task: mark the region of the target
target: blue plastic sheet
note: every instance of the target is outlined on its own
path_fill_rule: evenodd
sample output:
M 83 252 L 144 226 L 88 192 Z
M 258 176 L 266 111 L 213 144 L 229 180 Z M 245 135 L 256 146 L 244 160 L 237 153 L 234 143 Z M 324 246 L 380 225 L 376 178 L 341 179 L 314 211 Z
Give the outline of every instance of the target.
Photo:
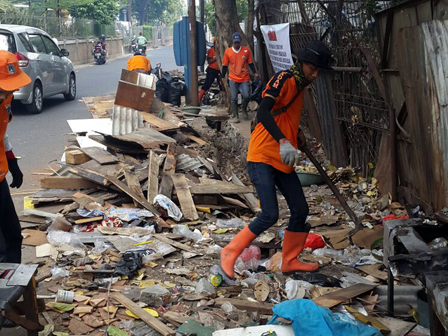
M 376 328 L 367 325 L 359 321 L 348 319 L 346 315 L 337 313 L 332 313 L 329 309 L 316 306 L 313 301 L 304 299 L 297 299 L 295 300 L 285 301 L 273 307 L 274 315 L 267 324 L 280 324 L 275 320 L 280 317 L 291 321 L 295 336 L 307 336 L 311 335 L 328 336 L 383 336 Z

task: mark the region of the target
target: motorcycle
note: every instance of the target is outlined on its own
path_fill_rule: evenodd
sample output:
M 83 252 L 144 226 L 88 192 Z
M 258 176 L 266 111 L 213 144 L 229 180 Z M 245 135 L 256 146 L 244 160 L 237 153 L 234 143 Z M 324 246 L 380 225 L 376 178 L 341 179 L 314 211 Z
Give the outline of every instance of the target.
M 141 55 L 146 56 L 146 45 L 138 45 L 138 51 L 139 51 Z
M 131 41 L 131 51 L 134 55 L 138 50 L 135 36 Z
M 99 41 L 95 44 L 92 54 L 93 53 L 94 58 L 97 65 L 101 65 L 106 63 L 106 52 L 105 45 L 103 42 Z

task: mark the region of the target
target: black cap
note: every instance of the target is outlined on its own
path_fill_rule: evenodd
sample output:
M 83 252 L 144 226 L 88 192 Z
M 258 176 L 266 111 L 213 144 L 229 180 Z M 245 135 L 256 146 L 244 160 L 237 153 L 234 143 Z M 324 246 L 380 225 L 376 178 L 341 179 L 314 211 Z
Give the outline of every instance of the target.
M 316 40 L 308 42 L 305 48 L 296 50 L 295 54 L 298 60 L 305 63 L 309 63 L 319 68 L 329 70 L 333 70 L 331 65 L 334 61 L 332 56 L 331 51 L 323 42 Z

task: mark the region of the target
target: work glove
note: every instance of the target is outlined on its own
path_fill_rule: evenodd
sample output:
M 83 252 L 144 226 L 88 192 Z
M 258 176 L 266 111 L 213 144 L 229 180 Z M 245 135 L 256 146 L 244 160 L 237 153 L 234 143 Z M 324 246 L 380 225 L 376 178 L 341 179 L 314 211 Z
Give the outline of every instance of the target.
M 299 161 L 299 157 L 298 150 L 292 146 L 290 142 L 287 140 L 281 140 L 280 145 L 280 155 L 283 163 L 289 166 L 294 166 Z
M 13 180 L 11 184 L 10 185 L 11 188 L 20 188 L 23 182 L 23 175 L 18 165 L 17 159 L 15 158 L 13 159 L 8 159 L 8 164 L 9 170 L 13 178 Z

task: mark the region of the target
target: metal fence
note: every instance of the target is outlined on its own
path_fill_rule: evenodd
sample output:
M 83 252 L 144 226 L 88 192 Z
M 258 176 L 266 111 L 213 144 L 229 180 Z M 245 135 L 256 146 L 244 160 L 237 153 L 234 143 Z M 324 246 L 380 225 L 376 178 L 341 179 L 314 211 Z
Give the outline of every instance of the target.
M 333 107 L 324 105 L 318 95 L 331 95 L 334 102 L 335 119 L 330 122 L 321 120 L 321 124 L 331 125 L 339 122 L 342 126 L 342 132 L 350 164 L 357 167 L 361 167 L 364 175 L 370 174 L 372 167 L 378 160 L 380 138 L 384 131 L 388 129 L 388 109 L 369 68 L 369 64 L 366 58 L 366 53 L 378 63 L 377 43 L 374 23 L 370 17 L 373 12 L 389 6 L 389 1 L 377 2 L 374 8 L 366 6 L 366 2 L 359 1 L 329 0 L 313 0 L 293 1 L 283 0 L 278 11 L 270 12 L 275 22 L 289 22 L 291 26 L 290 40 L 292 50 L 304 47 L 308 41 L 317 39 L 322 40 L 331 48 L 336 61 L 335 68 L 328 85 L 324 85 L 320 82 L 311 88 L 318 113 L 321 119 L 329 115 L 325 110 Z M 324 146 L 331 143 L 332 139 L 325 139 L 326 134 L 332 133 L 322 128 Z M 261 4 L 271 2 L 271 0 L 261 0 Z
M 39 28 L 45 31 L 50 35 L 54 37 L 65 38 L 73 38 L 71 37 L 83 38 L 94 37 L 103 34 L 109 37 L 116 37 L 116 31 L 114 25 L 100 25 L 91 20 L 68 17 L 69 18 L 62 18 L 43 16 L 32 16 L 25 14 L 20 14 L 14 15 L 3 13 L 5 14 L 0 14 L 0 24 L 9 24 L 29 26 Z

